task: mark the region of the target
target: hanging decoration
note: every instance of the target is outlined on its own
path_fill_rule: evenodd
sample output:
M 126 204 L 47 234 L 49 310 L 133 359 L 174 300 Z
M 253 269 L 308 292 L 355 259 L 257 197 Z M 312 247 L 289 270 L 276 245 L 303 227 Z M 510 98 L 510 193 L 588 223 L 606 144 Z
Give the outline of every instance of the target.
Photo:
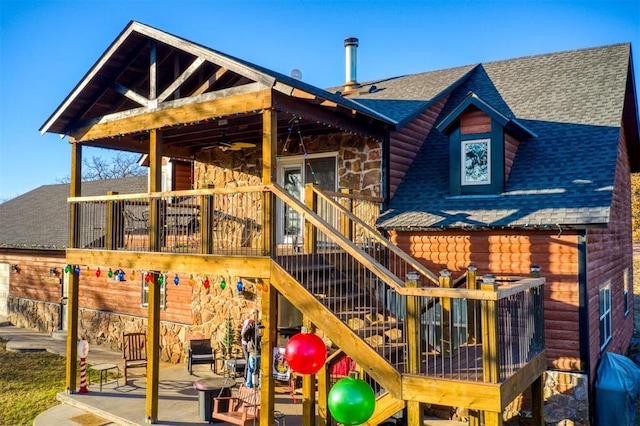
M 244 290 L 244 286 L 242 281 L 240 279 L 237 283 L 236 287 L 239 292 L 242 292 Z
M 189 280 L 189 284 L 192 288 L 195 284 L 195 280 L 193 274 L 191 274 Z
M 80 266 L 78 265 L 76 265 L 74 271 L 76 275 L 80 275 L 81 271 Z
M 150 283 L 151 283 L 153 278 L 151 273 L 149 272 L 148 271 L 145 275 L 145 282 Z
M 210 285 L 210 281 L 209 281 L 208 277 L 205 277 L 205 278 L 202 283 L 205 289 L 209 289 Z
M 118 280 L 122 282 L 123 281 L 125 281 L 125 273 L 122 269 L 118 269 L 117 274 Z
M 109 278 L 113 278 L 114 273 L 113 272 L 111 268 L 109 268 L 107 274 L 107 275 Z
M 178 285 L 180 281 L 179 278 L 177 274 L 175 274 L 173 280 L 174 284 L 177 285 Z
M 346 377 L 341 379 L 333 385 L 328 395 L 328 407 L 331 414 L 338 423 L 345 425 L 359 425 L 364 423 L 369 420 L 373 413 L 375 408 L 375 396 L 372 388 L 367 382 L 353 377 Z
M 285 359 L 293 371 L 303 374 L 315 374 L 322 368 L 326 360 L 327 353 L 327 349 L 323 341 L 316 334 L 302 332 L 295 335 L 287 342 L 285 349 Z
M 101 271 L 99 267 L 98 267 L 95 273 L 96 278 L 97 277 L 100 277 L 101 275 Z
M 68 265 L 68 263 L 65 267 L 65 273 L 67 273 L 67 274 L 71 272 L 71 265 Z
M 134 270 L 132 270 L 129 276 L 129 279 L 132 281 L 134 281 L 136 276 Z
M 157 281 L 158 284 L 162 285 L 164 282 L 164 276 L 163 274 L 159 274 Z
M 226 283 L 224 279 L 225 278 L 223 278 L 220 283 L 220 287 L 223 291 L 226 287 Z

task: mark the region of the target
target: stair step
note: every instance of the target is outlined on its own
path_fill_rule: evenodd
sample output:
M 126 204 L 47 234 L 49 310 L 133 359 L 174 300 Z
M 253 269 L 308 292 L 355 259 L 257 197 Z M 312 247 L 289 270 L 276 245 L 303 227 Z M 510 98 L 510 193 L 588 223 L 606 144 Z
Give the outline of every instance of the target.
M 57 330 L 51 333 L 51 337 L 56 340 L 66 340 L 68 335 L 67 330 Z

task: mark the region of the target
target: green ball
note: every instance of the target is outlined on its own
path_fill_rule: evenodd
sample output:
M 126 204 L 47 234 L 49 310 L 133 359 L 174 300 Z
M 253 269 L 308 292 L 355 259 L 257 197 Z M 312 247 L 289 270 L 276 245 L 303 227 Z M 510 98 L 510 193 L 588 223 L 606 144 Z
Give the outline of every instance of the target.
M 373 391 L 369 384 L 362 380 L 349 377 L 346 377 L 335 383 L 328 394 L 328 403 L 329 411 L 336 421 L 345 425 L 359 425 L 367 421 L 373 414 L 375 407 L 375 396 Z

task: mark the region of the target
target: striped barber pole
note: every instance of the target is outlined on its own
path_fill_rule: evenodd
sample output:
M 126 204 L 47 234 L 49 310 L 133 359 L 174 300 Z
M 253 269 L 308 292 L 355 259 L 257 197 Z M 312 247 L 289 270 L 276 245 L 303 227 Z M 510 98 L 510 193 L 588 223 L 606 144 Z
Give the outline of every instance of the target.
M 87 388 L 86 371 L 86 358 L 81 358 L 81 362 L 80 387 L 78 393 L 82 394 L 87 393 L 89 393 L 88 386 Z

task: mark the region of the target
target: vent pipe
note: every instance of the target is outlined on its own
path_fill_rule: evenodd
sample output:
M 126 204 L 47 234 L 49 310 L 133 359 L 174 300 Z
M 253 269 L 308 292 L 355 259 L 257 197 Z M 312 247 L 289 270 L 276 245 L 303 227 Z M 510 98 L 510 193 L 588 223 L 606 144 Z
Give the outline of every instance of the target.
M 358 38 L 353 37 L 349 37 L 344 39 L 345 53 L 345 81 L 344 92 L 348 92 L 352 91 L 359 86 L 357 79 L 357 48 L 359 44 Z

